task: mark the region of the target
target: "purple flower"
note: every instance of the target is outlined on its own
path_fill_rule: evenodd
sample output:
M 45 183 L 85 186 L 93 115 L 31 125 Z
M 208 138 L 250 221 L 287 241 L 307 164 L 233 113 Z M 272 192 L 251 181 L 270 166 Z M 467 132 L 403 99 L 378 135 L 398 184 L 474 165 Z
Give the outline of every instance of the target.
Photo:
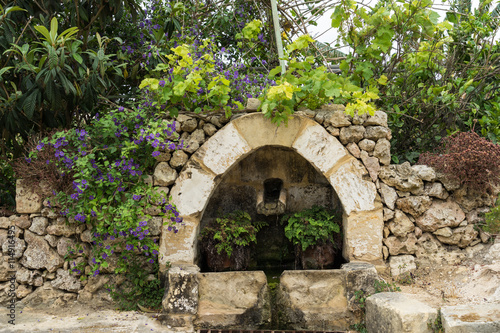
M 133 195 L 132 199 L 133 197 L 133 200 L 137 201 L 141 199 L 141 196 L 139 195 Z
M 162 88 L 163 86 L 164 88 L 165 82 L 164 80 L 160 80 L 159 83 L 159 84 Z
M 133 248 L 133 246 L 129 244 L 126 245 L 126 250 L 131 251 Z
M 99 275 L 100 271 L 98 270 L 96 270 L 93 274 L 94 277 L 98 275 Z
M 103 259 L 105 259 L 109 256 L 105 253 L 103 253 L 102 256 Z
M 156 157 L 160 155 L 160 152 L 158 151 L 153 151 L 152 154 L 153 157 Z
M 143 227 L 147 225 L 147 221 L 141 221 L 139 224 L 139 226 Z
M 155 262 L 153 261 L 155 260 L 151 259 L 150 258 L 149 263 L 153 264 Z
M 83 216 L 81 213 L 78 213 L 74 218 L 74 219 L 83 223 L 84 222 L 86 218 L 84 214 Z
M 124 107 L 121 106 L 117 109 L 121 112 L 124 111 Z

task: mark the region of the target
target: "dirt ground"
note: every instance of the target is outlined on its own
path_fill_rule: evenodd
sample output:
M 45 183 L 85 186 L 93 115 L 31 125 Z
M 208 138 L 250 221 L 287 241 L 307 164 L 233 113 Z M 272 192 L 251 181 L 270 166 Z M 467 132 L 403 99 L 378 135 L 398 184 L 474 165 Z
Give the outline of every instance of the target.
M 413 294 L 415 298 L 435 308 L 461 304 L 475 304 L 495 302 L 500 302 L 500 257 L 493 257 L 489 251 L 491 244 L 478 246 L 475 250 L 468 253 L 468 257 L 456 264 L 440 263 L 422 260 L 417 260 L 417 269 L 411 274 L 396 279 L 391 277 L 387 270 L 380 275 L 388 282 L 397 284 L 403 293 Z M 8 310 L 4 307 L 0 308 L 0 333 L 57 332 L 85 333 L 98 332 L 117 332 L 121 333 L 140 332 L 174 332 L 167 327 L 160 324 L 155 313 L 133 312 L 123 312 L 115 311 L 112 304 L 105 302 L 83 305 L 75 301 L 70 303 L 63 307 L 55 307 L 39 306 L 32 308 L 25 306 L 20 302 L 16 308 L 15 325 L 7 324 Z

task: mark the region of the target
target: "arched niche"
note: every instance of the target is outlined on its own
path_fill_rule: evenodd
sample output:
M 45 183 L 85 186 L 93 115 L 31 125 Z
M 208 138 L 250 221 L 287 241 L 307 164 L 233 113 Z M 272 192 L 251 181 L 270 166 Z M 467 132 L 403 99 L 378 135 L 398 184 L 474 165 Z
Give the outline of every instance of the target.
M 167 262 L 174 264 L 196 264 L 197 246 L 197 239 L 200 229 L 202 217 L 210 199 L 226 173 L 238 163 L 257 150 L 266 146 L 281 147 L 294 151 L 307 161 L 312 167 L 326 179 L 335 191 L 342 206 L 343 214 L 342 220 L 344 233 L 343 256 L 348 261 L 364 261 L 376 263 L 382 261 L 382 237 L 383 223 L 382 206 L 374 184 L 361 162 L 349 154 L 346 148 L 320 125 L 307 117 L 296 116 L 289 120 L 287 126 L 282 125 L 278 127 L 260 113 L 255 113 L 240 117 L 232 121 L 210 138 L 191 158 L 180 174 L 171 192 L 173 202 L 177 207 L 184 220 L 184 225 L 176 235 L 168 231 L 167 226 L 163 227 L 160 245 L 160 261 L 162 269 Z

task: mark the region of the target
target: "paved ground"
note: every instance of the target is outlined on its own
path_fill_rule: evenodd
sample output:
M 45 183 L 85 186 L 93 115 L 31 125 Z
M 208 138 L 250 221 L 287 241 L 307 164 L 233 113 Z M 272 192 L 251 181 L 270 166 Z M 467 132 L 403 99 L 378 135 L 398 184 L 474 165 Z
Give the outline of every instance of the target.
M 15 315 L 15 325 L 9 324 L 9 319 L 7 309 L 3 306 L 0 310 L 0 333 L 23 333 L 40 332 L 81 333 L 108 332 L 128 333 L 135 332 L 143 333 L 150 332 L 158 332 L 173 333 L 166 326 L 162 326 L 156 319 L 154 314 L 147 314 L 136 312 L 121 312 L 110 310 L 102 310 L 98 311 L 94 310 L 81 308 L 70 311 L 62 310 L 60 315 L 37 309 L 32 309 L 26 308 L 18 310 Z

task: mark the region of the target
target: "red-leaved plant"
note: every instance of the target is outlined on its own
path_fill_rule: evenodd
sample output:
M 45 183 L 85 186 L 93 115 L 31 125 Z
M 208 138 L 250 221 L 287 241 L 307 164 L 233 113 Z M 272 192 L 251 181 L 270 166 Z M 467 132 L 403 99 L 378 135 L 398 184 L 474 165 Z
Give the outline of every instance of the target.
M 500 183 L 500 145 L 493 143 L 473 132 L 460 132 L 442 139 L 442 146 L 437 149 L 435 153 L 426 152 L 420 155 L 418 164 L 424 164 L 433 167 L 439 172 L 443 173 L 453 180 L 455 180 L 473 190 L 477 190 L 481 192 L 489 190 L 495 185 Z

